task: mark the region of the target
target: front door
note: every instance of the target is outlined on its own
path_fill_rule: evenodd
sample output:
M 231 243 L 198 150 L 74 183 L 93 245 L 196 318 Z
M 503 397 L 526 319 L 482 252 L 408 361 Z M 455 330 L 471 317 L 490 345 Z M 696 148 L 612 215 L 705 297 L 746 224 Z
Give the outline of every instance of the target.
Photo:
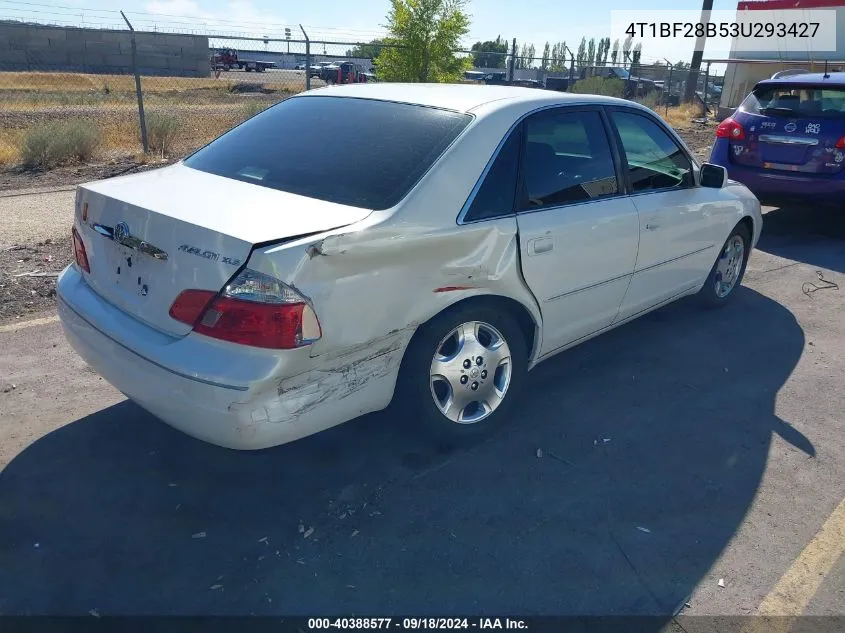
M 600 110 L 561 107 L 539 113 L 526 119 L 523 130 L 524 141 L 517 215 L 523 276 L 542 309 L 544 328 L 542 356 L 610 325 L 616 316 L 632 275 L 637 257 L 639 230 L 637 209 L 620 185 L 614 153 L 609 140 L 609 127 Z
M 639 214 L 640 235 L 639 252 L 633 277 L 617 319 L 623 320 L 679 294 L 702 280 L 710 270 L 718 254 L 712 216 L 718 216 L 720 209 L 702 195 L 695 182 L 691 161 L 684 151 L 651 115 L 627 110 L 613 110 L 610 116 L 618 132 L 623 154 L 623 162 L 632 195 L 631 199 Z

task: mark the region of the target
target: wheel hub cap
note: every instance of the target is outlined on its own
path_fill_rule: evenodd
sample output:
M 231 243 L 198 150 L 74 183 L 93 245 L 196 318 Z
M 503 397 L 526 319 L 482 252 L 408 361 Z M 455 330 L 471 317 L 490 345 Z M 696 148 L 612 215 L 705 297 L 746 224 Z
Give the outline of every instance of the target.
M 734 235 L 727 243 L 717 263 L 715 279 L 715 290 L 718 297 L 723 298 L 727 296 L 733 290 L 739 277 L 744 260 L 744 253 L 745 247 L 742 238 L 738 235 Z
M 463 424 L 477 423 L 491 415 L 502 402 L 510 384 L 512 366 L 510 349 L 501 333 L 492 326 L 483 322 L 471 321 L 454 328 L 438 345 L 431 363 L 430 374 L 431 394 L 438 409 L 451 421 Z

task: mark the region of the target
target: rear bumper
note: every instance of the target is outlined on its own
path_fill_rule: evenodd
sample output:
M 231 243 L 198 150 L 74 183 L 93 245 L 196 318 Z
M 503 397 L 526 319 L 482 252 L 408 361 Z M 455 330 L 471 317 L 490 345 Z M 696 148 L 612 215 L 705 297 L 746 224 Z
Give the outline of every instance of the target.
M 728 142 L 719 138 L 713 146 L 710 162 L 727 168 L 730 178 L 745 185 L 764 203 L 776 203 L 780 201 L 797 201 L 845 205 L 845 172 L 836 175 L 822 176 L 777 171 L 760 168 L 740 166 L 731 162 L 728 156 Z
M 275 372 L 270 373 L 253 357 L 244 358 L 238 348 L 230 346 L 228 361 L 221 359 L 218 348 L 203 355 L 201 347 L 220 348 L 219 343 L 194 334 L 181 339 L 168 337 L 133 319 L 98 296 L 73 266 L 63 272 L 57 283 L 59 317 L 67 339 L 74 350 L 109 383 L 153 415 L 173 427 L 196 438 L 222 447 L 241 450 L 261 449 L 293 441 L 386 406 L 391 399 L 403 347 L 397 344 L 380 347 L 382 355 L 373 355 L 369 346 L 356 357 L 361 373 L 358 384 L 348 384 L 349 355 L 326 362 L 311 358 L 307 348 L 282 352 L 275 357 Z M 185 353 L 201 365 L 222 361 L 254 369 L 251 378 L 234 371 L 235 380 L 221 381 L 212 368 L 204 372 L 176 369 L 162 361 Z

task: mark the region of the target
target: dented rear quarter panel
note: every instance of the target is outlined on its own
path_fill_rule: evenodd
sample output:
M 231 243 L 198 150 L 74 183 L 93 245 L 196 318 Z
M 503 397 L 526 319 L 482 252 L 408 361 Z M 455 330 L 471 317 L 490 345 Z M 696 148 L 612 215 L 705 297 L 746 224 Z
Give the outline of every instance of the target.
M 516 219 L 511 217 L 460 226 L 456 218 L 490 158 L 517 115 L 508 108 L 475 120 L 395 209 L 373 213 L 361 222 L 313 237 L 259 249 L 250 258 L 249 267 L 282 279 L 309 299 L 320 321 L 323 336 L 310 348 L 315 367 L 302 374 L 279 379 L 278 394 L 305 389 L 321 402 L 348 392 L 347 383 L 355 390 L 368 382 L 382 408 L 391 400 L 401 360 L 416 329 L 455 303 L 472 297 L 496 296 L 509 298 L 524 306 L 535 322 L 535 349 L 539 349 L 542 317 L 536 301 L 522 278 Z

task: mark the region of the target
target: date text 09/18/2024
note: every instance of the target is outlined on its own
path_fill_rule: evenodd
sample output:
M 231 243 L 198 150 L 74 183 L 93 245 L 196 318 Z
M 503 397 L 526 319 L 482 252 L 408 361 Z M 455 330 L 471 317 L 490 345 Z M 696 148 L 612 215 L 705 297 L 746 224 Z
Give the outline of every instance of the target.
M 526 621 L 519 619 L 490 617 L 476 618 L 426 618 L 422 617 L 400 618 L 372 618 L 352 617 L 350 618 L 309 618 L 307 625 L 309 630 L 327 630 L 338 629 L 353 630 L 386 629 L 419 630 L 523 630 L 528 628 Z

